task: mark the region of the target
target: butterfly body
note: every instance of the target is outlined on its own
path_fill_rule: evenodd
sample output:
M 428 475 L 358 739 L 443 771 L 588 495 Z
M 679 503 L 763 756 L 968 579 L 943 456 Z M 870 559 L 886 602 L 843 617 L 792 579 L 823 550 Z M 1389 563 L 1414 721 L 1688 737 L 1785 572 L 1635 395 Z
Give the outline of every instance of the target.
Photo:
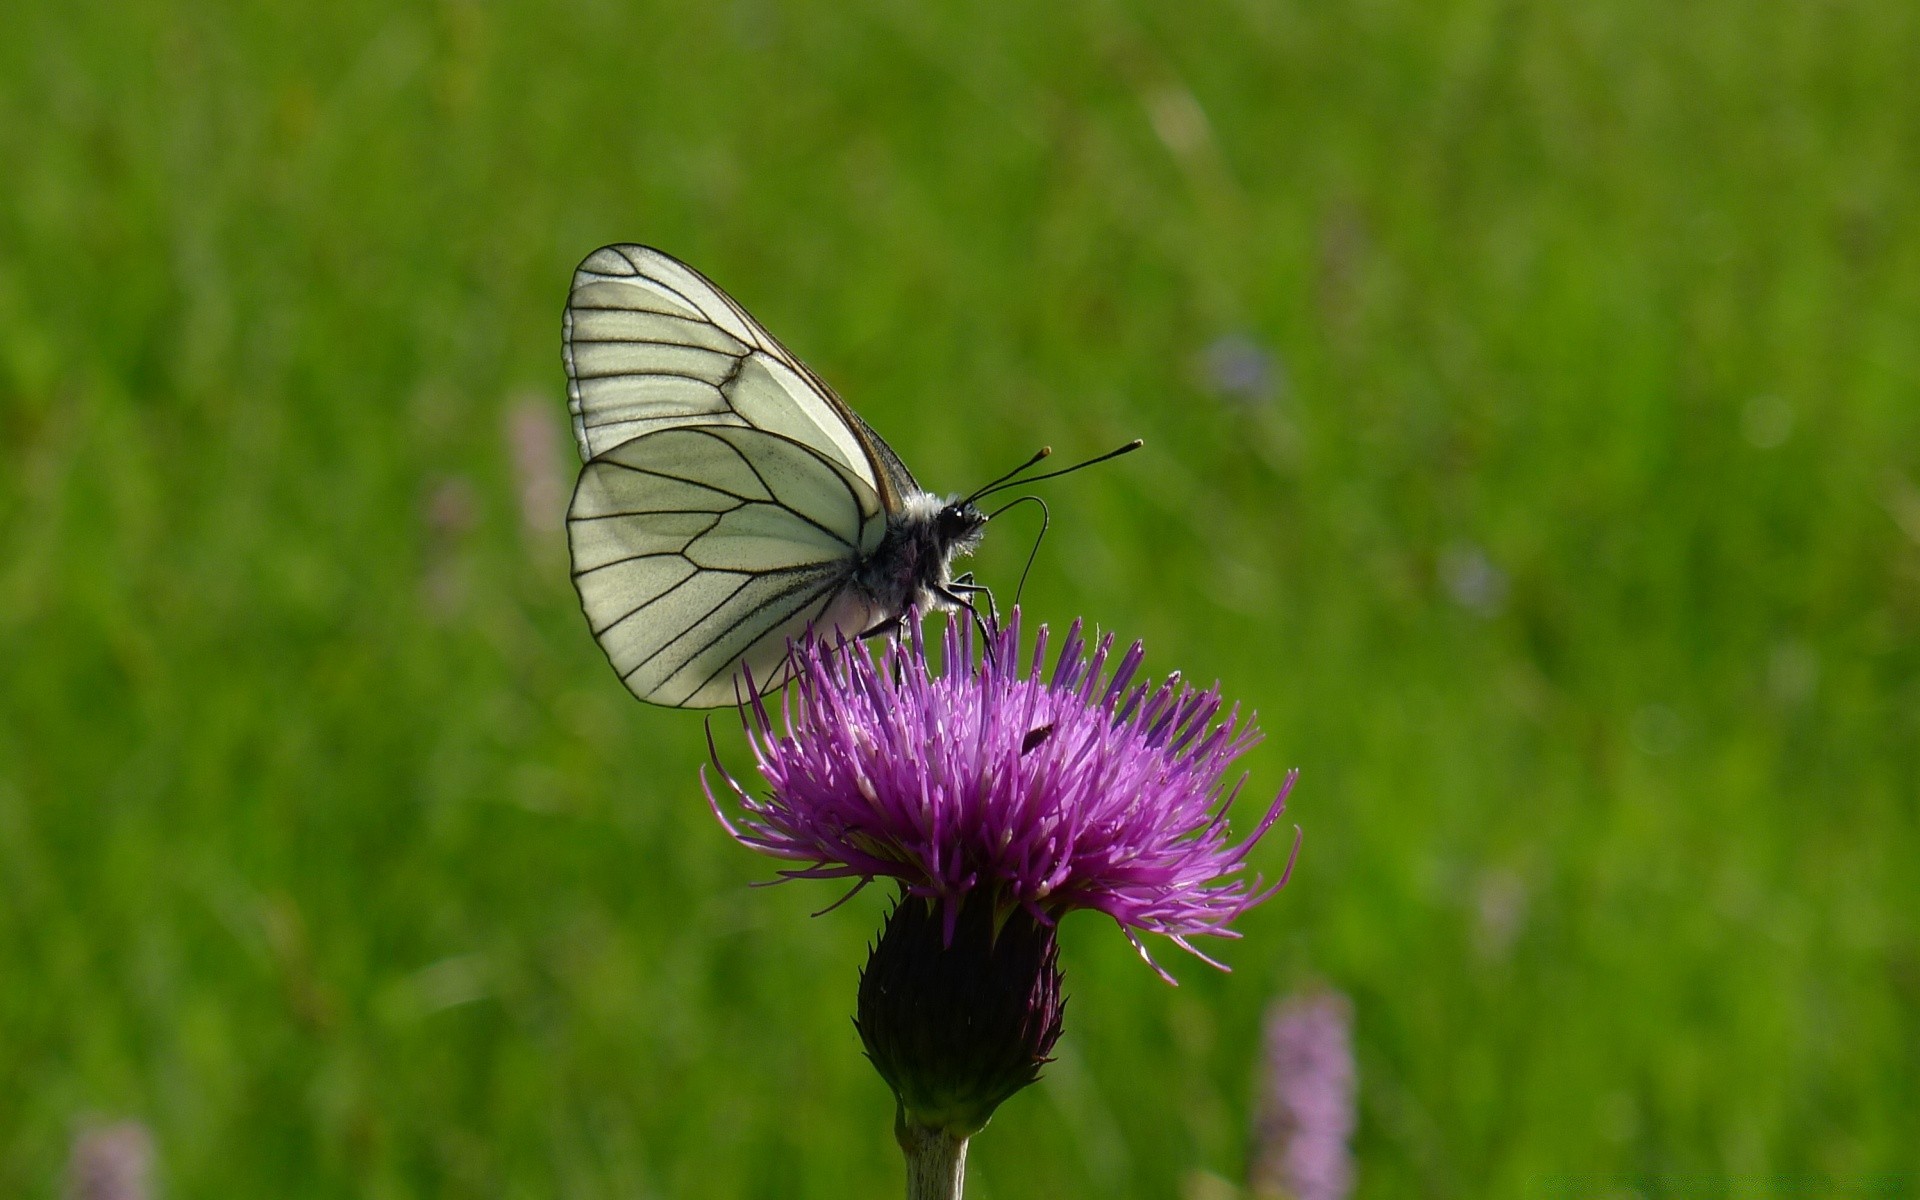
M 877 549 L 858 563 L 853 574 L 853 584 L 882 613 L 900 614 L 911 608 L 921 611 L 954 606 L 951 567 L 953 559 L 973 553 L 981 539 L 987 518 L 969 501 L 941 498 L 924 492 L 906 497 L 901 511 L 891 516 Z
M 948 607 L 960 602 L 950 572 L 953 559 L 976 548 L 988 518 L 968 499 L 943 499 L 923 489 L 888 445 L 816 375 L 700 273 L 656 250 L 623 244 L 594 251 L 576 271 L 563 325 L 569 400 L 584 465 L 567 515 L 573 577 L 593 633 L 626 686 L 642 700 L 684 708 L 738 703 L 749 677 L 758 691 L 784 682 L 788 643 L 810 631 L 855 637 L 892 628 L 912 608 Z

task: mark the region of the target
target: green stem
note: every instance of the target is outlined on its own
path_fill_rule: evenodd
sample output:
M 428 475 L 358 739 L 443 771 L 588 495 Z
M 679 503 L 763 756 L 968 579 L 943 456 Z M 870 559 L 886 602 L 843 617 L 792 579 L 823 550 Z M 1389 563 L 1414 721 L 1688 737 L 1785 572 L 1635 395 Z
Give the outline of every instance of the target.
M 962 1200 L 968 1139 L 946 1129 L 909 1123 L 903 1111 L 896 1118 L 896 1136 L 905 1156 L 907 1168 L 907 1200 Z

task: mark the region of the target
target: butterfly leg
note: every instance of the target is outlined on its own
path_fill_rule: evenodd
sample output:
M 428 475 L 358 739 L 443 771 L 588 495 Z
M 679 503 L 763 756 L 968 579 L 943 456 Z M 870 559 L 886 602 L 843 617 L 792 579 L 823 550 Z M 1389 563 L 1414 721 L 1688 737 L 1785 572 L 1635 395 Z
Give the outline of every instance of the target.
M 997 625 L 997 619 L 991 624 L 984 618 L 971 596 L 988 590 L 979 585 L 962 585 L 957 589 L 951 584 L 933 589 L 935 595 L 949 604 L 967 611 L 972 619 L 977 632 L 982 636 L 983 644 L 990 643 Z M 988 602 L 991 606 L 991 597 L 989 592 Z
M 957 577 L 946 586 L 948 590 L 958 596 L 986 596 L 987 611 L 987 620 L 990 627 L 998 631 L 1001 624 L 997 608 L 997 604 L 989 587 L 975 582 L 975 574 L 970 571 Z M 963 603 L 963 606 L 972 607 L 971 603 Z
M 896 636 L 906 629 L 912 609 L 908 609 L 893 617 L 880 620 L 871 627 L 858 635 L 862 641 L 885 636 Z M 893 680 L 897 685 L 904 679 L 905 657 L 896 655 L 893 659 Z
M 868 640 L 878 637 L 896 634 L 907 627 L 909 609 L 891 618 L 884 618 L 858 635 L 859 640 Z

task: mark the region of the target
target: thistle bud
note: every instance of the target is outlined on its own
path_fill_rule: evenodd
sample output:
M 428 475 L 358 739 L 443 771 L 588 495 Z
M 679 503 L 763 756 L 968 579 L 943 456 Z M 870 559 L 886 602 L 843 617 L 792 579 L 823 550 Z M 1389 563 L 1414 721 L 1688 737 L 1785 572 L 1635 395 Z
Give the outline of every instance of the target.
M 856 1023 L 868 1056 L 896 1096 L 902 1138 L 910 1128 L 941 1130 L 962 1140 L 983 1127 L 1000 1103 L 1036 1080 L 1061 1032 L 1064 1003 L 1055 929 L 1017 907 L 998 913 L 991 897 L 977 891 L 947 920 L 943 910 L 915 897 L 902 897 L 891 912 L 860 979 Z

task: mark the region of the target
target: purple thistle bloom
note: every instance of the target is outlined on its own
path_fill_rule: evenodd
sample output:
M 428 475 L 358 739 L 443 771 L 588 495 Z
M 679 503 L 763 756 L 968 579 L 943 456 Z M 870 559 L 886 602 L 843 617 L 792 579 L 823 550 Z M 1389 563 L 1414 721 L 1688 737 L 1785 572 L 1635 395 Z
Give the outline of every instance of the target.
M 1353 1169 L 1348 1143 L 1354 1129 L 1356 1077 L 1350 1039 L 1351 1007 L 1343 995 L 1326 991 L 1291 998 L 1273 1007 L 1267 1020 L 1263 1086 L 1248 1178 L 1254 1196 L 1281 1196 L 1297 1200 L 1343 1200 L 1352 1191 Z
M 1049 926 L 1068 910 L 1085 907 L 1111 915 L 1146 958 L 1136 932 L 1160 933 L 1210 963 L 1187 939 L 1196 934 L 1236 936 L 1227 924 L 1285 884 L 1293 859 L 1272 888 L 1241 874 L 1248 851 L 1283 813 L 1292 773 L 1249 838 L 1230 846 L 1226 814 L 1246 776 L 1227 788 L 1223 773 L 1259 736 L 1234 707 L 1221 721 L 1219 689 L 1196 691 L 1174 676 L 1161 683 L 1133 681 L 1145 652 L 1137 642 L 1107 676 L 1111 634 L 1089 650 L 1075 621 L 1048 678 L 1042 669 L 1048 631 L 1042 625 L 1027 666 L 1021 667 L 1018 611 L 975 661 L 973 631 L 958 621 L 947 624 L 942 671 L 931 668 L 915 622 L 909 644 L 890 643 L 876 655 L 863 644 L 809 639 L 792 650 L 797 686 L 782 699 L 780 732 L 758 699 L 744 719 L 756 763 L 771 790 L 758 800 L 721 767 L 738 811 L 730 822 L 703 773 L 703 786 L 728 832 L 744 845 L 776 857 L 811 864 L 781 874 L 799 878 L 898 878 L 905 893 L 939 905 L 949 938 L 967 896 L 983 889 L 1002 911 L 1017 906 Z

